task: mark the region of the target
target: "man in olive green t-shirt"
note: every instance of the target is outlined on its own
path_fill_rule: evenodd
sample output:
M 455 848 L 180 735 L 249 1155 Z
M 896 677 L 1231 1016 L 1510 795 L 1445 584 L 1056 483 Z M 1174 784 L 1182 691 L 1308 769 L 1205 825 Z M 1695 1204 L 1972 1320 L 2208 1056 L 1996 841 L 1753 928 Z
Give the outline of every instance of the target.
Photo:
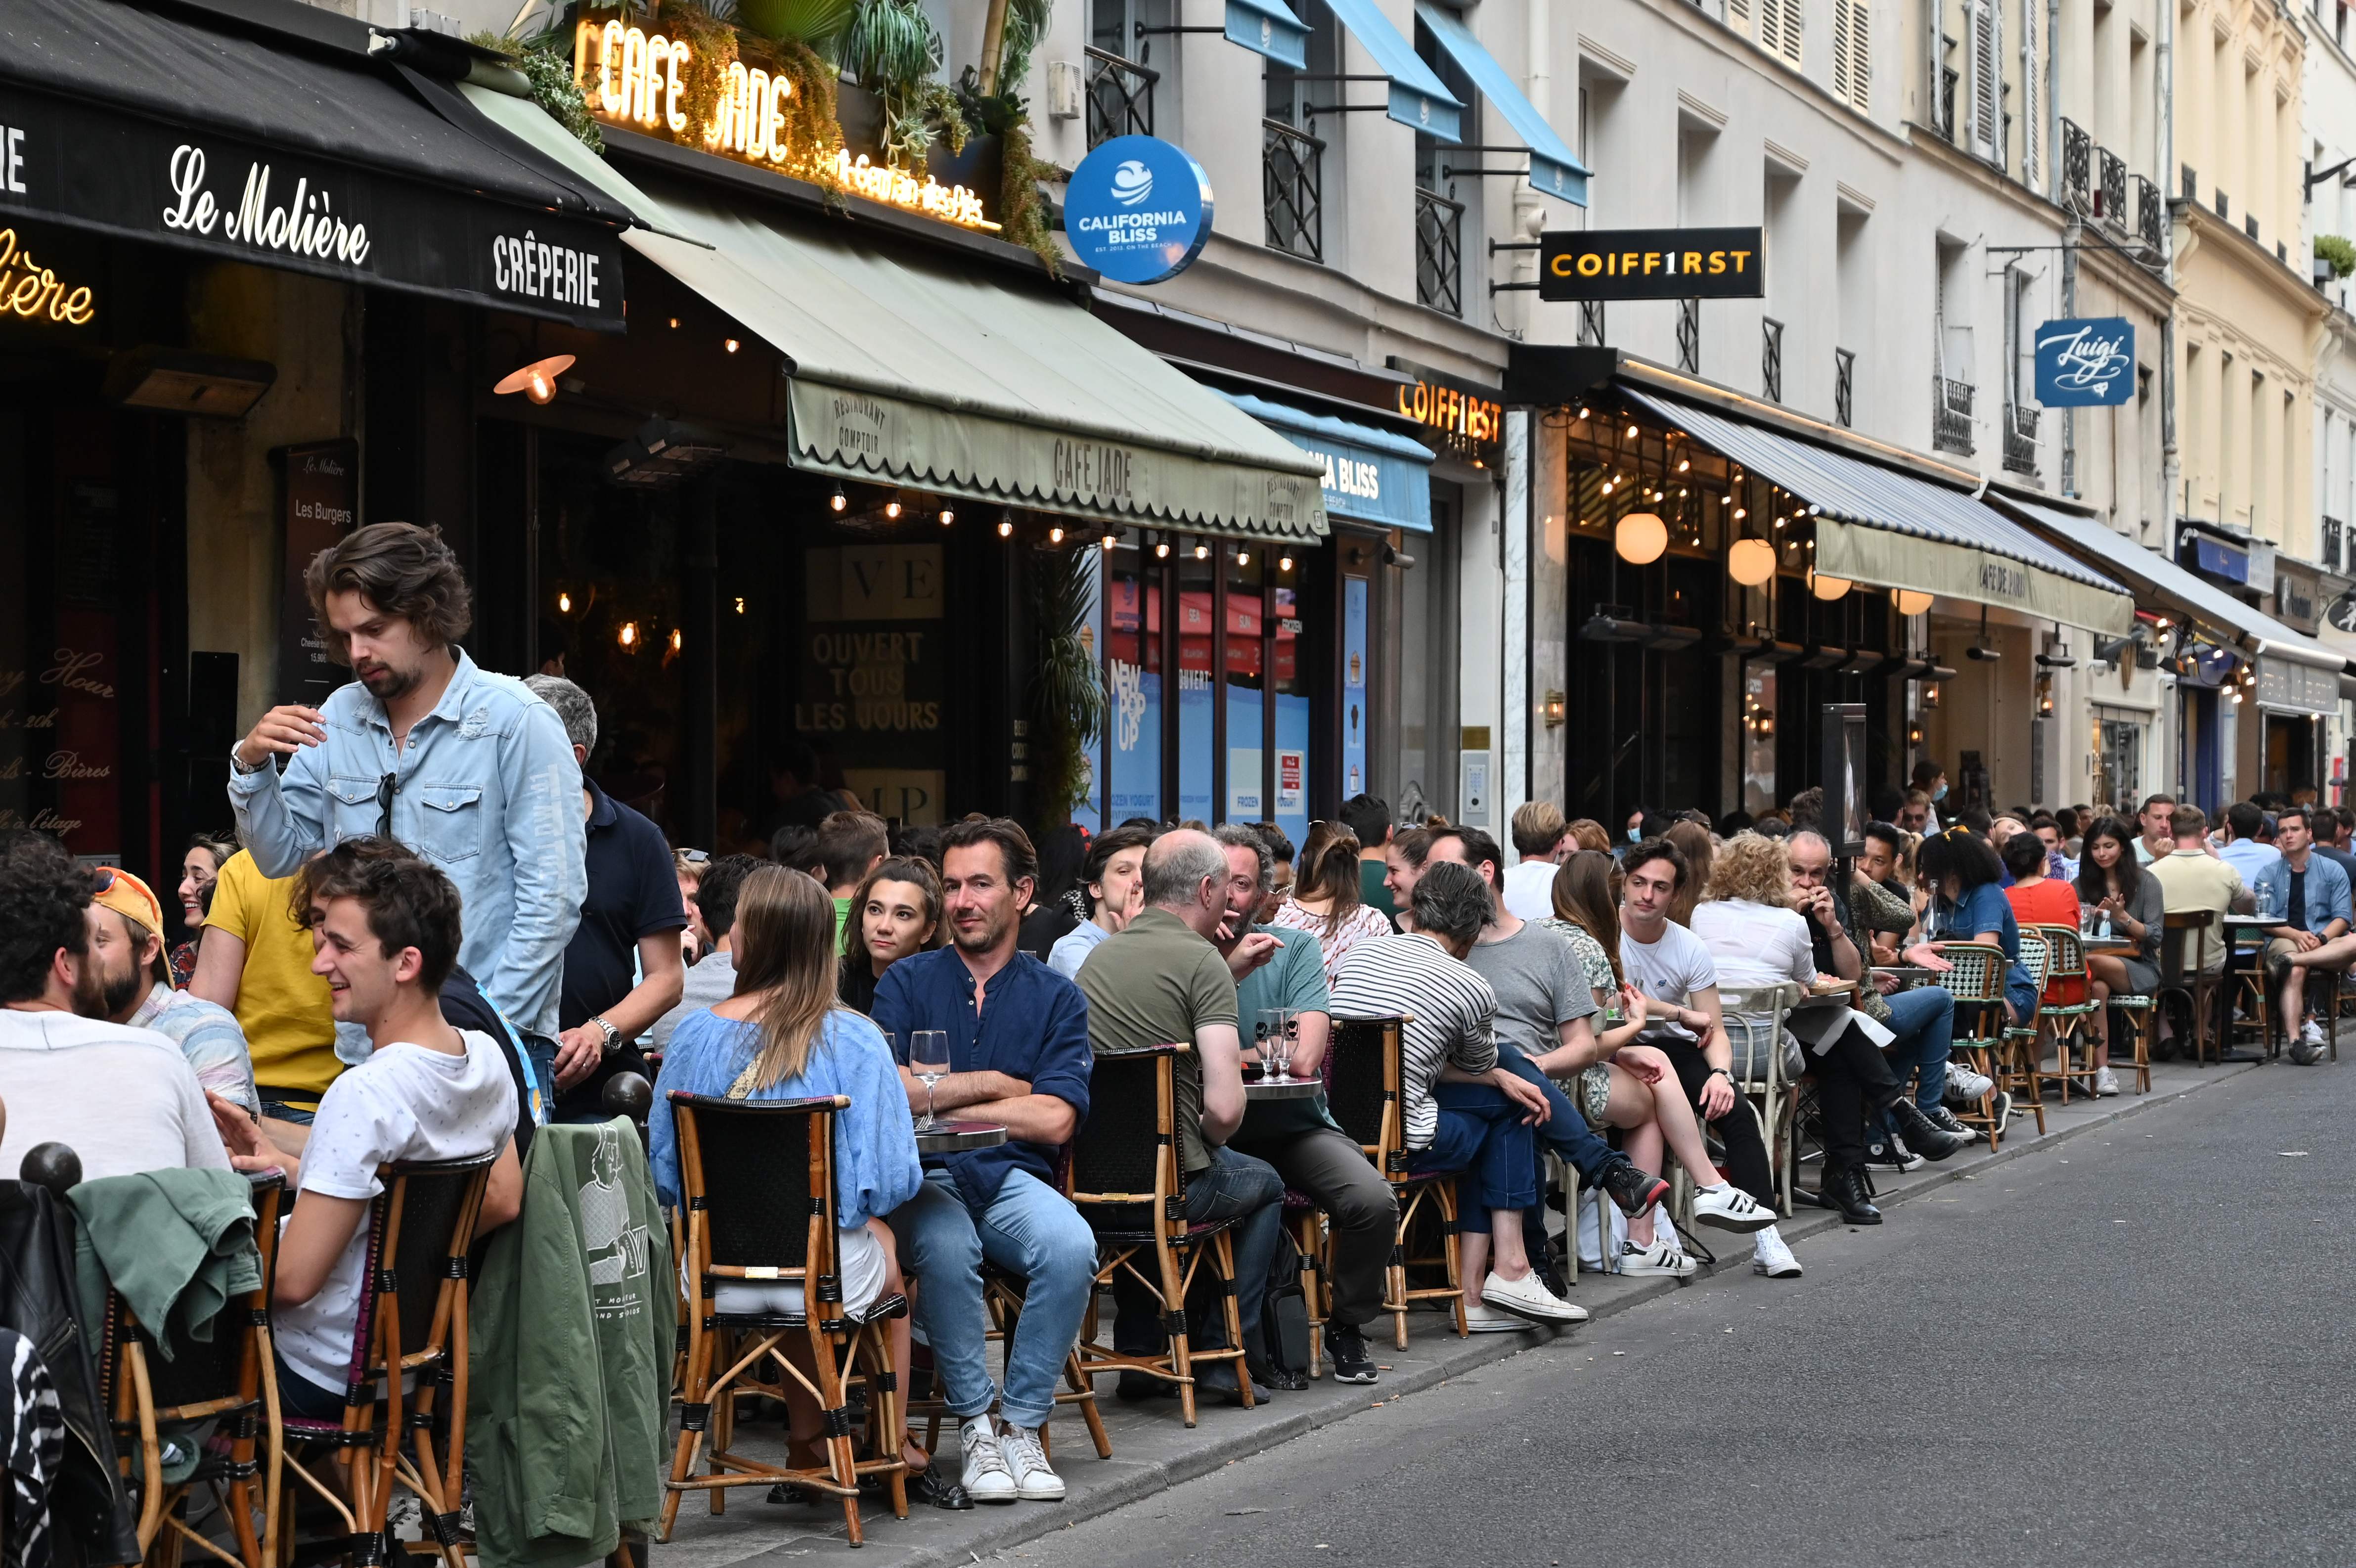
M 1237 1302 L 1247 1352 L 1258 1362 L 1261 1302 L 1281 1225 L 1282 1180 L 1268 1163 L 1223 1147 L 1244 1114 L 1235 974 L 1210 940 L 1226 915 L 1227 865 L 1223 849 L 1204 832 L 1182 829 L 1162 835 L 1147 853 L 1143 865 L 1144 909 L 1123 929 L 1096 946 L 1076 977 L 1087 1003 L 1090 1044 L 1097 1055 L 1111 1055 L 1173 1043 L 1192 1047 L 1175 1065 L 1176 1122 L 1189 1221 L 1234 1219 Z M 1157 1302 L 1126 1270 L 1116 1276 L 1115 1348 L 1128 1355 L 1159 1355 L 1163 1344 Z M 1255 967 L 1276 946 L 1276 939 L 1258 932 L 1243 940 L 1236 961 Z M 1229 1362 L 1197 1372 L 1198 1386 L 1231 1391 L 1238 1389 Z M 1140 1374 L 1123 1374 L 1121 1392 L 1132 1398 L 1154 1391 L 1154 1382 Z

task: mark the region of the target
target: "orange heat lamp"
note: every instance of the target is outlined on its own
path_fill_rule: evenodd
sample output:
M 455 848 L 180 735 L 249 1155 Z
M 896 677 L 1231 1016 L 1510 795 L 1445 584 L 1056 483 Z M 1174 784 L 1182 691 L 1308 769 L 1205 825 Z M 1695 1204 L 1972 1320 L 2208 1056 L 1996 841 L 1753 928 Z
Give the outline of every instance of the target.
M 557 378 L 575 363 L 575 355 L 561 354 L 538 360 L 512 371 L 495 385 L 494 392 L 499 396 L 522 392 L 534 404 L 544 405 L 553 401 L 557 392 Z

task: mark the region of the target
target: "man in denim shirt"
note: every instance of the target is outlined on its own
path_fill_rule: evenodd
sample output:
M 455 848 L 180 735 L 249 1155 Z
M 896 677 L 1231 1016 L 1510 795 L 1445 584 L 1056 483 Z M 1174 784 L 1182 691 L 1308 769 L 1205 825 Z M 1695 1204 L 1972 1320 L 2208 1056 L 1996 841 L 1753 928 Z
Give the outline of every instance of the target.
M 2315 852 L 2313 822 L 2308 807 L 2292 805 L 2276 816 L 2278 858 L 2256 875 L 2255 891 L 2260 912 L 2283 915 L 2284 924 L 2266 928 L 2265 959 L 2268 974 L 2280 984 L 2281 1015 L 2294 1061 L 2310 1065 L 2326 1042 L 2320 1026 L 2304 1015 L 2304 980 L 2309 969 L 2343 970 L 2356 954 L 2356 939 L 2348 935 L 2351 921 L 2351 889 L 2346 871 L 2329 858 Z
M 407 844 L 449 876 L 466 910 L 460 959 L 498 1008 L 529 1033 L 554 1036 L 564 950 L 576 927 L 587 886 L 580 772 L 558 715 L 518 680 L 480 671 L 456 642 L 470 627 L 470 594 L 455 557 L 434 531 L 391 521 L 359 529 L 313 559 L 304 580 L 328 654 L 358 676 L 315 708 L 294 703 L 272 708 L 235 748 L 229 794 L 242 841 L 265 876 L 288 876 L 313 854 L 353 836 L 385 834 Z M 287 757 L 284 777 L 271 765 L 273 754 Z
M 1005 1124 L 1005 1144 L 926 1159 L 924 1189 L 890 1217 L 918 1288 L 916 1308 L 949 1411 L 961 1423 L 964 1491 L 976 1502 L 1060 1501 L 1066 1488 L 1046 1460 L 1037 1432 L 1053 1412 L 1056 1385 L 1093 1292 L 1098 1251 L 1092 1230 L 1057 1187 L 1056 1156 L 1087 1116 L 1092 1068 L 1085 1003 L 1078 987 L 1018 947 L 1021 911 L 1030 902 L 1038 869 L 1031 842 L 1018 824 L 1001 819 L 959 822 L 941 832 L 941 859 L 951 946 L 898 960 L 878 982 L 871 1017 L 893 1042 L 913 1109 Z M 1026 1301 L 1006 1355 L 1003 1396 L 988 1373 L 981 1269 L 984 1258 L 1023 1279 Z M 912 1030 L 946 1031 L 951 1071 L 929 1091 L 906 1070 Z M 939 1506 L 958 1507 L 922 1482 L 915 1494 Z M 993 1429 L 989 1412 L 996 1402 L 1003 1420 Z

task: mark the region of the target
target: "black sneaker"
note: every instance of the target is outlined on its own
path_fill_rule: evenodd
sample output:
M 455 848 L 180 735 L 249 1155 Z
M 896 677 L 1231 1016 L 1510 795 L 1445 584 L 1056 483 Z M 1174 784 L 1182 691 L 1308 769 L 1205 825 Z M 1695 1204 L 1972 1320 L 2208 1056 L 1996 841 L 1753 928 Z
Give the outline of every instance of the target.
M 1908 1147 L 1922 1158 L 1935 1162 L 1944 1161 L 1972 1140 L 1960 1129 L 1952 1133 L 1939 1127 L 1910 1100 L 1901 1098 L 1889 1108 L 1889 1113 L 1903 1134 Z
M 1325 1337 L 1326 1348 L 1332 1361 L 1333 1380 L 1354 1384 L 1373 1384 L 1378 1380 L 1379 1371 L 1367 1348 L 1362 1331 L 1356 1326 L 1334 1323 L 1328 1326 Z
M 1870 1141 L 1867 1145 L 1866 1165 L 1874 1168 L 1907 1172 L 1918 1169 L 1926 1163 L 1922 1156 L 1912 1152 L 1902 1139 L 1893 1134 L 1889 1139 Z
M 1601 1175 L 1601 1185 L 1624 1214 L 1635 1217 L 1665 1199 L 1670 1190 L 1668 1182 L 1660 1177 L 1643 1171 L 1625 1159 L 1613 1161 Z
M 1964 1123 L 1947 1106 L 1942 1105 L 1922 1112 L 1927 1120 L 1941 1130 L 1963 1138 L 1967 1142 L 1978 1141 L 1980 1132 Z

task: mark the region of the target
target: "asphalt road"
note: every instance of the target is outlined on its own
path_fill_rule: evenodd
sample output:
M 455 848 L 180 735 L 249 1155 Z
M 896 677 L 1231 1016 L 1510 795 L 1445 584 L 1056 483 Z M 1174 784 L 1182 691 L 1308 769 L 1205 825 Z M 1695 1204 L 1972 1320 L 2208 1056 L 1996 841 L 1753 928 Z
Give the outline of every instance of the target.
M 1002 1556 L 1004 1561 L 1090 1568 L 1184 1562 L 1226 1568 L 1348 1563 L 1418 1565 L 1741 1564 L 1910 1568 L 1918 1563 L 2235 1565 L 2356 1562 L 2356 1479 L 2345 1457 L 2356 1402 L 2344 1331 L 2356 1289 L 2356 1181 L 2345 1131 L 2356 1104 L 2356 1058 L 2342 1067 L 2272 1067 L 1903 1205 L 1879 1230 L 1835 1231 L 1799 1249 L 1807 1277 L 1793 1283 L 1735 1274 L 1644 1305 L 1426 1393 L 1407 1397 Z

